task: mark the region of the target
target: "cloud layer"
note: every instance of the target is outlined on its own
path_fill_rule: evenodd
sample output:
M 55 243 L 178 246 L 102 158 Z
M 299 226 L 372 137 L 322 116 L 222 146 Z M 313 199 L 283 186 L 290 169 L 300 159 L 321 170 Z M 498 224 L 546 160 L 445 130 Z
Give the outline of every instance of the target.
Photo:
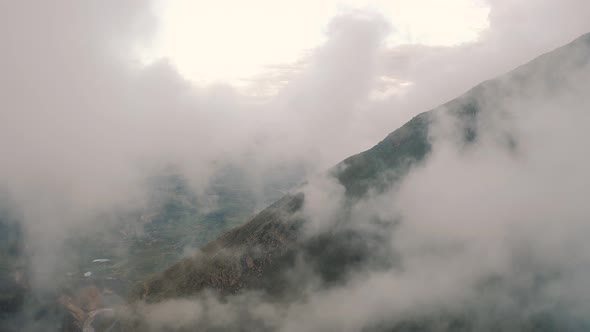
M 4 51 L 0 58 L 0 193 L 7 198 L 3 208 L 15 211 L 25 228 L 27 248 L 32 257 L 34 285 L 49 288 L 60 269 L 63 242 L 71 233 L 84 232 L 97 223 L 118 222 L 103 217 L 114 211 L 142 208 L 146 200 L 145 179 L 171 164 L 179 168 L 197 192 L 204 192 L 219 163 L 239 164 L 250 176 L 253 186 L 263 185 L 269 172 L 298 166 L 305 170 L 298 180 L 323 170 L 347 156 L 367 148 L 419 112 L 436 107 L 483 80 L 506 71 L 527 60 L 567 42 L 590 29 L 585 13 L 590 12 L 587 1 L 497 1 L 491 1 L 490 29 L 475 43 L 449 48 L 430 48 L 412 44 L 385 50 L 383 39 L 396 28 L 377 14 L 356 12 L 333 19 L 324 45 L 311 52 L 302 69 L 289 76 L 289 83 L 270 99 L 258 104 L 227 86 L 192 87 L 164 60 L 143 68 L 134 57 L 137 46 L 148 44 L 157 25 L 148 3 L 107 1 L 91 4 L 66 1 L 54 4 L 23 1 L 0 4 L 0 36 Z M 376 197 L 357 213 L 402 216 L 407 222 L 393 236 L 402 238 L 397 245 L 408 259 L 406 272 L 399 275 L 373 274 L 342 289 L 321 292 L 303 304 L 295 303 L 274 319 L 267 305 L 255 308 L 288 332 L 302 315 L 309 317 L 308 328 L 356 330 L 374 318 L 413 310 L 413 306 L 438 305 L 432 298 L 470 298 L 459 289 L 489 272 L 513 276 L 516 257 L 527 256 L 527 263 L 563 267 L 570 274 L 565 277 L 571 288 L 558 283 L 547 296 L 585 304 L 586 294 L 574 291 L 584 285 L 580 271 L 585 271 L 584 218 L 589 215 L 584 205 L 588 161 L 583 154 L 585 138 L 587 70 L 570 73 L 566 67 L 559 88 L 560 94 L 550 98 L 538 92 L 549 90 L 541 80 L 524 97 L 497 95 L 500 101 L 489 109 L 507 109 L 506 117 L 486 119 L 480 148 L 463 151 L 445 143 L 446 128 L 428 165 L 408 177 L 391 203 L 389 196 Z M 493 143 L 507 125 L 518 134 L 518 157 L 512 156 Z M 370 97 L 384 75 L 412 85 L 397 85 L 399 92 L 377 100 Z M 441 283 L 432 285 L 432 293 L 422 289 L 435 272 Z M 310 213 L 329 219 L 331 215 L 317 205 Z M 361 305 L 347 307 L 345 299 L 352 295 Z M 444 254 L 448 246 L 449 256 L 429 255 L 430 250 Z M 451 254 L 456 246 L 463 248 L 458 255 Z

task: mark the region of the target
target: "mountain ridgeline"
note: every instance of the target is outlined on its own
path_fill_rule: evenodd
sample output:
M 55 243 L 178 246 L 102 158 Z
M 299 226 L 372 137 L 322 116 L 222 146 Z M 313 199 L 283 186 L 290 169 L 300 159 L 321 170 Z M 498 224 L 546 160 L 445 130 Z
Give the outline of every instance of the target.
M 300 211 L 307 201 L 303 192 L 295 190 L 261 212 L 247 223 L 230 231 L 202 248 L 200 253 L 192 258 L 185 259 L 158 276 L 147 281 L 136 290 L 135 298 L 151 302 L 169 298 L 190 296 L 207 289 L 214 289 L 223 294 L 234 294 L 243 289 L 261 289 L 272 294 L 292 292 L 284 272 L 293 264 L 298 256 L 304 256 L 318 271 L 324 282 L 336 282 L 346 276 L 348 270 L 370 261 L 375 248 L 367 247 L 362 239 L 367 234 L 358 234 L 345 226 L 309 237 L 302 237 L 301 233 L 306 221 Z M 497 96 L 526 98 L 541 93 L 547 97 L 560 94 L 572 71 L 587 67 L 590 56 L 590 33 L 561 48 L 540 57 L 496 79 L 484 82 L 460 97 L 431 111 L 420 114 L 392 133 L 371 149 L 348 158 L 329 171 L 328 176 L 334 177 L 346 189 L 346 199 L 352 203 L 361 199 L 371 192 L 382 192 L 392 187 L 411 170 L 427 160 L 432 148 L 430 136 L 432 127 L 440 115 L 449 115 L 455 119 L 462 138 L 460 144 L 468 146 L 478 141 L 478 129 L 487 113 L 503 106 Z M 502 139 L 506 149 L 518 149 L 518 140 L 507 131 Z M 342 213 L 342 220 L 347 219 L 346 213 Z
M 418 115 L 369 150 L 350 157 L 326 172 L 325 176 L 336 181 L 344 190 L 344 202 L 332 225 L 321 231 L 309 233 L 306 228 L 310 220 L 304 209 L 310 201 L 303 184 L 260 212 L 248 222 L 231 230 L 201 248 L 198 253 L 175 264 L 162 273 L 138 285 L 130 297 L 132 303 L 157 303 L 170 299 L 186 298 L 193 299 L 213 293 L 223 301 L 229 301 L 232 297 L 252 291 L 262 295 L 270 303 L 283 304 L 298 300 L 305 289 L 312 287 L 325 290 L 345 284 L 350 276 L 367 271 L 393 271 L 404 268 L 400 256 L 383 253 L 384 248 L 391 248 L 391 234 L 402 220 L 371 220 L 373 227 L 368 230 L 354 226 L 357 221 L 349 208 L 368 197 L 394 189 L 409 173 L 427 163 L 435 148 L 433 136 L 441 118 L 452 119 L 454 131 L 458 138 L 455 143 L 461 149 L 476 148 L 482 131 L 487 125 L 486 119 L 506 111 L 518 112 L 516 104 L 506 103 L 509 99 L 527 100 L 541 97 L 540 102 L 563 96 L 573 86 L 583 89 L 589 87 L 590 33 L 565 46 L 542 56 L 496 79 L 484 82 L 457 98 L 433 110 Z M 586 320 L 575 318 L 567 312 L 552 309 L 528 312 L 524 303 L 522 311 L 505 313 L 491 305 L 486 325 L 481 325 L 481 315 L 474 307 L 456 311 L 426 312 L 422 315 L 376 322 L 362 327 L 363 331 L 572 331 L 587 330 L 590 326 Z M 520 140 L 508 127 L 497 136 L 497 142 L 504 150 L 519 154 Z M 505 281 L 491 278 L 482 282 L 481 293 L 493 292 L 494 286 Z M 527 289 L 517 291 L 518 301 L 534 298 L 535 290 Z M 273 330 L 250 322 L 243 325 L 242 329 Z M 535 272 L 534 276 L 540 280 L 535 287 L 541 287 L 547 276 Z M 207 324 L 199 327 L 208 331 Z
M 137 290 L 138 298 L 149 301 L 172 297 L 192 295 L 208 288 L 213 288 L 227 294 L 235 293 L 244 288 L 258 288 L 278 293 L 284 286 L 286 281 L 281 279 L 281 271 L 291 265 L 297 255 L 306 253 L 329 264 L 326 270 L 333 270 L 336 275 L 339 270 L 369 254 L 366 248 L 350 247 L 350 241 L 356 234 L 344 232 L 337 234 L 323 234 L 305 241 L 298 241 L 305 219 L 299 213 L 305 203 L 305 196 L 302 192 L 294 191 L 262 211 L 247 223 L 230 231 L 203 247 L 196 257 L 186 259 L 168 269 L 161 275 L 148 281 Z M 335 176 L 346 189 L 348 199 L 355 201 L 362 197 L 371 189 L 384 190 L 409 171 L 413 165 L 423 160 L 429 152 L 428 130 L 431 113 L 424 113 L 416 117 L 371 149 L 347 159 L 327 173 L 331 176 Z M 334 257 L 322 257 L 328 247 Z M 340 240 L 347 244 L 338 250 Z

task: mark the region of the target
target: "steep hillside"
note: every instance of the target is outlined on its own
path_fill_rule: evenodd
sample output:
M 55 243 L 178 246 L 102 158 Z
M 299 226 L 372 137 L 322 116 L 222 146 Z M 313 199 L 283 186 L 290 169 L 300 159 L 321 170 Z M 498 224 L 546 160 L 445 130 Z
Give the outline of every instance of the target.
M 351 241 L 356 235 L 345 230 L 318 236 L 303 242 L 297 241 L 306 219 L 299 214 L 305 202 L 305 195 L 295 190 L 261 212 L 246 224 L 230 231 L 203 247 L 197 256 L 184 260 L 168 269 L 161 275 L 148 281 L 136 290 L 135 297 L 149 301 L 155 301 L 165 298 L 191 295 L 207 288 L 217 289 L 224 294 L 236 293 L 243 288 L 263 289 L 272 293 L 283 293 L 285 284 L 281 271 L 294 263 L 295 256 L 304 253 L 318 260 L 317 266 L 322 269 L 321 273 L 327 281 L 335 279 L 349 266 L 368 257 L 370 253 L 370 248 L 363 248 L 362 242 L 355 246 L 351 246 Z M 405 174 L 411 167 L 425 158 L 430 150 L 427 134 L 431 114 L 424 113 L 416 117 L 371 149 L 347 159 L 328 172 L 337 178 L 346 189 L 349 199 L 354 201 L 361 197 L 370 189 L 384 190 Z M 331 248 L 333 255 L 326 255 L 325 247 Z M 342 240 L 344 245 L 337 245 Z
M 367 246 L 364 241 L 354 241 L 362 236 L 344 227 L 301 240 L 301 230 L 306 221 L 300 212 L 306 201 L 305 193 L 295 190 L 261 212 L 245 225 L 233 229 L 207 245 L 195 257 L 183 260 L 160 275 L 149 280 L 136 289 L 134 298 L 151 302 L 169 298 L 190 296 L 209 288 L 218 290 L 221 294 L 232 294 L 244 289 L 262 289 L 272 294 L 284 294 L 289 292 L 284 272 L 295 263 L 296 257 L 304 257 L 313 263 L 325 283 L 338 282 L 351 269 L 370 260 L 375 249 Z M 346 198 L 353 202 L 365 197 L 369 191 L 379 192 L 388 189 L 412 169 L 428 158 L 431 148 L 429 137 L 432 125 L 441 114 L 453 116 L 461 133 L 461 144 L 468 145 L 477 141 L 481 117 L 487 116 L 480 109 L 495 110 L 507 106 L 499 104 L 497 97 L 517 96 L 521 99 L 533 94 L 559 95 L 571 72 L 586 67 L 590 58 L 590 33 L 563 47 L 543 56 L 496 79 L 484 82 L 460 97 L 432 111 L 420 114 L 391 134 L 371 149 L 346 159 L 328 172 L 346 189 Z M 517 149 L 520 142 L 507 130 L 499 139 L 506 149 Z M 345 211 L 341 218 L 347 219 Z

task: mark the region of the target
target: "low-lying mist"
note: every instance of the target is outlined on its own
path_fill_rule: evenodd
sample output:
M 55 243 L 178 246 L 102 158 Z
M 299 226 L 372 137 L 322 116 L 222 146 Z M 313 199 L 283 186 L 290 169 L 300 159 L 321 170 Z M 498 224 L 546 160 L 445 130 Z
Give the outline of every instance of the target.
M 430 330 L 536 330 L 531 319 L 552 319 L 556 326 L 574 330 L 588 329 L 587 314 L 590 301 L 586 279 L 590 258 L 585 238 L 590 211 L 586 199 L 590 193 L 590 158 L 587 153 L 590 70 L 587 38 L 571 49 L 559 67 L 552 60 L 538 61 L 532 69 L 481 86 L 476 94 L 478 112 L 468 124 L 475 135 L 464 140 L 465 120 L 444 106 L 435 109 L 429 139 L 433 152 L 396 185 L 351 202 L 339 181 L 321 173 L 347 156 L 368 148 L 418 113 L 437 107 L 477 84 L 590 31 L 589 4 L 584 0 L 520 2 L 491 0 L 490 28 L 477 42 L 453 47 L 385 46 L 384 37 L 395 32 L 395 26 L 376 13 L 355 11 L 335 17 L 326 27 L 327 42 L 310 53 L 298 70 L 285 70 L 289 83 L 275 95 L 262 100 L 240 94 L 229 85 L 195 86 L 182 77 L 165 59 L 145 66 L 136 59 L 137 50 L 148 45 L 158 23 L 147 1 L 87 3 L 22 1 L 0 4 L 0 73 L 0 222 L 18 226 L 22 242 L 14 246 L 23 252 L 28 287 L 40 294 L 55 292 L 71 263 L 80 255 L 68 245 L 72 240 L 114 228 L 144 227 L 137 221 L 159 203 L 150 180 L 173 171 L 186 182 L 198 211 L 213 211 L 219 208 L 214 185 L 230 171 L 253 196 L 252 214 L 307 178 L 307 182 L 293 190 L 304 192 L 305 240 L 346 230 L 358 235 L 351 243 L 370 251 L 370 262 L 346 271 L 339 282 L 328 285 L 318 276 L 312 255 L 302 255 L 286 273 L 292 274 L 290 286 L 299 294 L 282 300 L 269 300 L 264 293 L 248 292 L 221 299 L 212 294 L 133 307 L 149 329 L 157 330 L 201 327 L 213 330 L 348 331 L 413 328 L 413 320 Z M 384 77 L 395 77 L 384 97 L 375 98 L 374 91 L 384 86 Z M 191 254 L 199 248 L 179 248 Z
M 370 263 L 358 265 L 350 271 L 342 270 L 344 281 L 331 285 L 322 283 L 313 260 L 319 258 L 302 254 L 298 264 L 285 272 L 296 277 L 284 288 L 295 288 L 299 295 L 286 301 L 269 301 L 255 292 L 218 300 L 211 295 L 192 300 L 176 300 L 147 306 L 147 320 L 156 329 L 166 326 L 177 328 L 197 324 L 215 329 L 263 329 L 285 331 L 435 330 L 440 331 L 545 330 L 580 331 L 588 328 L 587 312 L 590 301 L 586 279 L 590 266 L 587 241 L 589 208 L 586 199 L 590 193 L 589 158 L 585 152 L 590 99 L 585 91 L 590 81 L 590 41 L 586 36 L 571 45 L 495 81 L 487 82 L 468 93 L 458 104 L 463 107 L 475 102 L 476 114 L 458 114 L 455 103 L 440 107 L 432 113 L 433 124 L 430 130 L 431 153 L 425 162 L 417 166 L 398 184 L 386 192 L 375 191 L 350 206 L 343 186 L 334 178 L 320 176 L 309 181 L 301 190 L 305 193 L 304 214 L 308 221 L 305 234 L 309 239 L 324 233 L 333 234 L 346 229 L 360 235 L 362 244 L 372 250 Z M 173 314 L 186 313 L 187 320 Z M 466 129 L 475 134 L 466 139 Z M 354 248 L 355 240 L 347 245 Z

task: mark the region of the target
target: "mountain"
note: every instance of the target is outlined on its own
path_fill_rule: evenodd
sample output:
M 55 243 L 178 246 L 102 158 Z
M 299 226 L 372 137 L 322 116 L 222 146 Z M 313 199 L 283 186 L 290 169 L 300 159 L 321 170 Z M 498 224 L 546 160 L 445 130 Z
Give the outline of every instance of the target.
M 231 230 L 206 245 L 193 257 L 184 259 L 160 274 L 139 285 L 130 300 L 155 303 L 168 299 L 194 297 L 209 289 L 227 299 L 246 290 L 257 290 L 273 301 L 287 301 L 294 298 L 309 285 L 302 280 L 295 280 L 290 274 L 295 266 L 303 262 L 315 276 L 314 282 L 326 289 L 342 284 L 353 271 L 389 269 L 400 264 L 398 257 L 382 257 L 376 254 L 390 239 L 380 238 L 388 232 L 366 232 L 350 226 L 356 222 L 347 208 L 376 193 L 384 192 L 395 186 L 406 175 L 429 160 L 433 147 L 431 140 L 432 129 L 441 118 L 452 118 L 460 139 L 455 143 L 466 149 L 478 142 L 480 133 L 491 113 L 517 107 L 502 102 L 509 98 L 552 98 L 564 95 L 575 83 L 582 89 L 589 86 L 590 34 L 586 34 L 567 45 L 542 56 L 498 78 L 481 83 L 460 97 L 430 111 L 418 115 L 370 149 L 346 159 L 327 172 L 325 176 L 336 180 L 345 190 L 345 202 L 338 216 L 339 222 L 329 229 L 309 235 L 304 232 L 309 221 L 303 212 L 310 199 L 305 192 L 305 184 L 297 188 L 255 216 L 247 223 Z M 364 330 L 420 331 L 479 330 L 468 314 L 444 314 L 405 320 L 401 323 L 369 326 Z M 582 325 L 573 323 L 558 313 L 548 312 L 519 318 L 510 326 L 498 321 L 495 330 L 516 329 L 526 331 L 551 331 L 578 330 Z M 521 142 L 508 128 L 498 136 L 497 142 L 504 150 L 518 153 Z M 389 222 L 374 220 L 375 224 L 386 230 L 396 227 L 397 221 Z M 367 241 L 368 237 L 377 241 Z
M 230 231 L 201 248 L 197 257 L 186 259 L 168 269 L 161 275 L 146 282 L 136 295 L 140 298 L 149 301 L 159 299 L 193 294 L 207 288 L 214 288 L 226 293 L 234 293 L 245 287 L 254 287 L 273 288 L 266 275 L 274 273 L 276 266 L 290 266 L 296 252 L 307 251 L 311 254 L 320 247 L 328 245 L 327 241 L 332 242 L 332 236 L 319 238 L 303 243 L 298 243 L 298 237 L 305 220 L 298 215 L 305 201 L 304 193 L 295 192 L 285 196 L 261 212 L 247 223 Z M 358 199 L 371 188 L 379 188 L 383 190 L 408 171 L 412 165 L 424 159 L 430 148 L 427 137 L 430 113 L 423 113 L 413 119 L 370 150 L 347 159 L 330 171 L 345 187 L 350 200 Z M 349 248 L 351 257 L 343 258 L 345 261 L 357 259 L 359 248 Z M 346 238 L 355 234 L 341 234 Z
M 309 230 L 315 216 L 308 215 L 309 206 L 324 204 L 311 192 L 318 179 L 312 179 L 294 188 L 280 199 L 277 194 L 293 184 L 296 178 L 268 181 L 270 188 L 264 188 L 263 201 L 279 199 L 241 226 L 242 220 L 257 210 L 261 195 L 248 188 L 245 174 L 240 174 L 239 167 L 223 169 L 213 181 L 209 193 L 216 198 L 217 209 L 204 209 L 198 196 L 190 191 L 184 180 L 173 172 L 156 176 L 151 184 L 155 199 L 143 210 L 123 213 L 117 218 L 133 221 L 122 227 L 100 229 L 81 238 L 68 238 L 64 245 L 73 255 L 64 258 L 69 264 L 53 293 L 32 296 L 27 280 L 27 255 L 18 218 L 0 209 L 0 330 L 20 330 L 20 323 L 32 321 L 42 331 L 50 321 L 63 330 L 162 330 L 146 324 L 146 308 L 172 300 L 203 301 L 210 306 L 229 306 L 239 318 L 240 328 L 233 326 L 230 330 L 274 331 L 275 327 L 241 312 L 240 301 L 258 301 L 285 310 L 294 304 L 306 303 L 313 294 L 338 289 L 368 273 L 404 271 L 404 259 L 393 250 L 392 236 L 403 220 L 397 216 L 359 220 L 357 207 L 384 193 L 392 191 L 413 172 L 425 166 L 437 151 L 433 138 L 440 134 L 441 122 L 449 121 L 456 147 L 465 151 L 478 148 L 482 135 L 493 123 L 490 118 L 509 119 L 519 114 L 522 101 L 532 101 L 539 109 L 557 99 L 564 108 L 563 118 L 568 116 L 567 107 L 582 108 L 590 102 L 586 91 L 590 85 L 590 33 L 504 75 L 480 84 L 456 99 L 415 117 L 370 149 L 346 159 L 318 177 L 343 191 L 327 192 L 342 199 L 326 228 Z M 539 289 L 547 288 L 562 272 L 537 267 L 526 260 L 519 277 L 533 280 L 532 286 L 524 287 L 502 276 L 490 275 L 480 281 L 475 292 L 476 301 L 406 316 L 369 321 L 357 329 L 365 331 L 590 331 L 590 321 L 583 315 L 567 309 L 564 303 L 539 302 Z M 495 145 L 517 157 L 527 151 L 518 133 L 507 120 L 495 133 Z M 206 331 L 229 330 L 215 325 L 210 318 L 190 321 Z M 496 302 L 507 288 L 511 292 L 509 300 L 516 302 L 509 312 Z M 132 316 L 130 321 L 115 315 L 116 309 Z M 187 258 L 187 249 L 199 248 L 197 253 Z M 119 297 L 129 294 L 129 305 Z M 219 302 L 214 305 L 208 302 L 212 296 Z M 372 227 L 359 227 L 360 221 Z M 187 331 L 195 326 L 183 326 Z

